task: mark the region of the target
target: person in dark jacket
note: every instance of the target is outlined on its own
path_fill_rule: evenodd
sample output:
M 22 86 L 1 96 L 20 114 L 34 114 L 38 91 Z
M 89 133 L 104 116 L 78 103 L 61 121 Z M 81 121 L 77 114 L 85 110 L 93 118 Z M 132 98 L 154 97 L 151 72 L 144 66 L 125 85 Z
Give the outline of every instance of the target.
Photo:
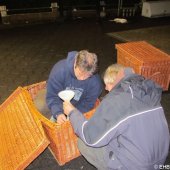
M 83 156 L 98 169 L 129 170 L 154 170 L 163 165 L 168 154 L 169 142 L 169 132 L 167 122 L 165 118 L 164 111 L 160 103 L 162 91 L 161 87 L 152 81 L 134 73 L 132 69 L 123 67 L 122 65 L 114 64 L 107 68 L 104 77 L 105 87 L 109 92 L 100 103 L 90 120 L 86 120 L 85 118 L 78 109 L 68 102 L 63 102 L 64 113 L 70 117 L 70 120 L 75 132 L 79 136 L 78 147 Z
M 50 73 L 49 78 L 47 82 L 47 89 L 46 100 L 48 107 L 50 110 L 52 114 L 52 119 L 53 121 L 57 120 L 57 123 L 62 123 L 67 120 L 65 114 L 64 116 L 62 100 L 58 97 L 58 93 L 63 90 L 72 90 L 76 93 L 74 97 L 71 101 L 72 104 L 79 109 L 82 113 L 87 112 L 93 108 L 97 99 L 100 95 L 102 91 L 102 84 L 101 80 L 99 76 L 96 72 L 97 66 L 97 59 L 98 61 L 96 54 L 88 52 L 87 50 L 83 50 L 78 52 L 77 51 L 73 51 L 68 53 L 67 59 L 64 59 L 55 64 Z

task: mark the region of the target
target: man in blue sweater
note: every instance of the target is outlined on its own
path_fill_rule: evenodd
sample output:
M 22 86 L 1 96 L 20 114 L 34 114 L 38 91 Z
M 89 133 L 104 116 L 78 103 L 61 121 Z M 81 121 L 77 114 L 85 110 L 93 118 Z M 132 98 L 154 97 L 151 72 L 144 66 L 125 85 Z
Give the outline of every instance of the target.
M 50 110 L 52 114 L 52 119 L 58 121 L 56 122 L 60 124 L 66 121 L 66 117 L 63 111 L 63 101 L 58 97 L 58 93 L 63 90 L 72 90 L 76 93 L 74 97 L 71 101 L 71 103 L 83 113 L 87 112 L 93 108 L 97 99 L 100 95 L 102 91 L 102 83 L 100 78 L 98 74 L 96 74 L 97 64 L 97 58 L 96 54 L 88 52 L 87 50 L 83 50 L 79 52 L 75 51 L 71 52 L 69 52 L 67 58 L 62 60 L 55 64 L 50 73 L 49 78 L 47 82 L 47 89 L 46 100 L 48 107 Z
M 154 170 L 162 167 L 168 154 L 170 140 L 168 127 L 164 112 L 160 102 L 162 91 L 161 87 L 152 81 L 141 76 L 133 73 L 132 69 L 128 68 L 124 68 L 120 65 L 114 64 L 107 68 L 104 77 L 106 88 L 109 92 L 102 101 L 94 114 L 90 120 L 86 120 L 79 110 L 70 103 L 68 102 L 64 102 L 64 113 L 69 116 L 70 120 L 75 132 L 79 136 L 78 145 L 80 151 L 85 158 L 98 169 L 103 170 Z

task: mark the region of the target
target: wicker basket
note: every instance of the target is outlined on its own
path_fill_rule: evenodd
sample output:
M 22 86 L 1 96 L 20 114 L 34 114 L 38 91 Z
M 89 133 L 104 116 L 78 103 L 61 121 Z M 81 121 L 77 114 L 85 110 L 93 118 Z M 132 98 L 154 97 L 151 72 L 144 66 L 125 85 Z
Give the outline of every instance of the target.
M 34 106 L 30 96 L 28 92 L 22 88 L 19 88 L 13 92 L 9 97 L 0 107 L 0 164 L 0 170 L 20 170 L 24 169 L 50 144 L 44 133 L 41 122 L 38 117 L 32 113 L 36 113 L 37 111 Z
M 63 165 L 73 159 L 79 156 L 80 156 L 79 149 L 78 151 L 77 144 L 77 136 L 76 136 L 70 123 L 70 121 L 66 121 L 66 122 L 60 125 L 56 123 L 52 123 L 50 120 L 45 117 L 40 113 L 38 113 L 38 116 L 41 121 L 45 132 L 50 142 L 49 148 L 52 153 L 56 159 L 59 165 Z M 45 88 L 46 86 L 46 82 L 41 82 L 36 84 L 35 84 L 25 87 L 28 90 L 33 100 L 39 90 Z M 95 109 L 94 109 L 84 115 L 88 118 L 94 113 Z
M 137 73 L 144 76 L 144 77 L 149 78 L 153 80 L 161 86 L 164 90 L 168 90 L 170 81 L 170 56 L 144 41 L 141 41 L 137 42 L 130 42 L 126 43 L 116 44 L 117 54 L 117 62 L 122 65 L 132 67 L 135 71 Z

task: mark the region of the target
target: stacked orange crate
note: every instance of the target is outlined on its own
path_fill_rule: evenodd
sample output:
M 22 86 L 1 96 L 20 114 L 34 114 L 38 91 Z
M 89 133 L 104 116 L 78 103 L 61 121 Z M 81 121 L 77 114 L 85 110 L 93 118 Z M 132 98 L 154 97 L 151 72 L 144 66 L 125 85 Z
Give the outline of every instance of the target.
M 160 85 L 163 89 L 164 90 L 168 90 L 170 81 L 170 56 L 155 47 L 144 41 L 139 41 L 137 42 L 132 42 L 116 44 L 117 54 L 117 62 L 122 65 L 132 67 L 135 71 L 137 73 L 144 76 L 144 77 L 149 78 L 153 80 Z

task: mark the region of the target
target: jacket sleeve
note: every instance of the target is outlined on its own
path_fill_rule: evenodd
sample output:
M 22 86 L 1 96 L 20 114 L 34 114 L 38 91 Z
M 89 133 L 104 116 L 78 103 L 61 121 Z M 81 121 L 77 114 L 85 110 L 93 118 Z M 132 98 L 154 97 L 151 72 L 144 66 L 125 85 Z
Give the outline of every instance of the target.
M 58 69 L 53 69 L 50 74 L 47 84 L 47 93 L 46 98 L 47 104 L 54 118 L 56 118 L 56 116 L 62 113 L 63 113 L 63 104 L 62 100 L 58 97 L 58 93 L 62 90 L 63 90 L 64 78 L 64 76 L 62 76 L 62 70 Z
M 126 124 L 114 125 L 115 124 L 111 121 L 110 120 L 115 118 L 113 116 L 114 112 L 120 111 L 119 110 L 121 106 L 116 107 L 117 101 L 113 102 L 108 102 L 108 100 L 103 102 L 102 102 L 95 112 L 91 119 L 89 121 L 85 119 L 85 117 L 77 110 L 72 111 L 70 115 L 70 120 L 74 129 L 75 133 L 88 145 L 94 147 L 99 147 L 107 145 L 110 141 L 118 136 L 126 130 L 127 126 Z M 125 109 L 124 107 L 123 110 Z
M 94 106 L 96 101 L 99 97 L 101 95 L 102 89 L 102 83 L 100 77 L 97 75 L 96 74 L 93 80 L 94 81 L 89 82 L 87 89 L 87 90 L 83 96 L 85 96 L 79 101 L 81 102 L 76 103 L 75 107 L 83 113 L 90 111 Z

